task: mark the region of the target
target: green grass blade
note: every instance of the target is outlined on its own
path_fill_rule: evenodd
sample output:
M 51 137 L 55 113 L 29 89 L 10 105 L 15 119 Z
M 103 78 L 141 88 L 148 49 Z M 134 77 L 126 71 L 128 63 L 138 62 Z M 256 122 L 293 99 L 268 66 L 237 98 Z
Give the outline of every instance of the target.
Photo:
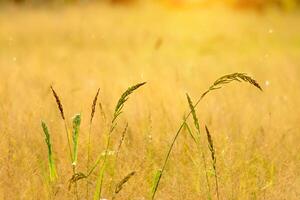
M 191 130 L 191 129 L 187 123 L 185 122 L 184 121 L 184 125 L 189 134 L 197 146 L 198 143 L 194 135 Z
M 104 174 L 105 168 L 106 163 L 102 163 L 104 164 L 102 165 L 98 176 L 96 187 L 96 189 L 94 194 L 94 198 L 92 199 L 96 200 L 99 200 L 101 198 L 102 186 Z
M 198 120 L 194 106 L 192 101 L 189 95 L 186 93 L 186 95 L 190 109 L 191 112 L 193 117 L 194 123 L 195 126 L 198 131 L 200 128 L 199 124 L 199 120 Z
M 76 166 L 77 162 L 78 152 L 78 144 L 79 132 L 81 121 L 81 116 L 82 115 L 78 114 L 73 117 L 73 131 L 72 135 L 73 141 L 73 156 L 72 165 Z
M 49 172 L 50 181 L 52 182 L 56 180 L 57 176 L 57 174 L 53 157 L 52 147 L 50 135 L 48 128 L 45 122 L 43 121 L 42 120 L 41 124 L 43 131 L 45 135 L 45 141 L 47 145 L 48 151 L 48 158 Z
M 153 182 L 152 185 L 151 194 L 151 198 L 153 199 L 155 194 L 158 187 L 158 184 L 161 178 L 162 174 L 162 170 L 160 169 L 158 170 L 157 170 L 154 176 Z

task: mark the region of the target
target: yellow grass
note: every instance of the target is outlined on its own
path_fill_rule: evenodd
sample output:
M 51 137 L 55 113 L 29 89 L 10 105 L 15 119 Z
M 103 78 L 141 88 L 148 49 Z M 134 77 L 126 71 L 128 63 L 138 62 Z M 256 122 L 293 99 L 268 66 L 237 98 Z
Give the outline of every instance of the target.
M 234 72 L 246 72 L 259 81 L 264 89 L 263 94 L 247 84 L 233 84 L 208 96 L 199 106 L 197 112 L 203 136 L 206 132 L 203 125 L 207 124 L 213 138 L 216 151 L 220 195 L 221 199 L 282 199 L 297 200 L 300 194 L 300 111 L 299 106 L 300 90 L 300 13 L 281 13 L 277 11 L 269 11 L 263 15 L 250 12 L 241 12 L 217 8 L 194 10 L 168 10 L 154 6 L 112 7 L 98 4 L 57 8 L 28 8 L 2 7 L 0 11 L 0 199 L 47 199 L 55 193 L 55 199 L 72 199 L 74 195 L 68 188 L 68 180 L 72 175 L 63 123 L 50 90 L 50 85 L 54 86 L 62 101 L 66 117 L 71 128 L 71 117 L 76 113 L 82 113 L 82 123 L 79 142 L 78 171 L 85 172 L 89 126 L 90 109 L 96 90 L 100 87 L 99 99 L 109 121 L 120 94 L 129 87 L 139 82 L 147 81 L 146 85 L 133 94 L 127 102 L 114 133 L 110 150 L 115 150 L 127 121 L 129 125 L 121 151 L 114 180 L 119 181 L 132 171 L 136 172 L 115 199 L 139 200 L 149 198 L 153 174 L 161 167 L 172 138 L 183 118 L 189 109 L 185 95 L 187 91 L 195 101 L 213 81 L 222 75 Z M 196 146 L 187 131 L 183 131 L 174 148 L 156 197 L 163 200 L 180 199 L 205 199 L 205 178 L 201 170 L 201 163 Z M 97 106 L 91 137 L 91 161 L 104 150 L 107 128 Z M 47 122 L 51 135 L 58 176 L 58 181 L 53 187 L 48 184 L 47 151 L 40 123 L 41 118 Z M 109 198 L 109 170 L 104 183 L 103 197 Z M 85 180 L 78 183 L 80 197 L 85 198 Z M 95 190 L 97 170 L 91 177 L 90 192 Z M 213 176 L 209 177 L 213 186 Z M 209 151 L 207 147 L 206 154 L 209 158 Z

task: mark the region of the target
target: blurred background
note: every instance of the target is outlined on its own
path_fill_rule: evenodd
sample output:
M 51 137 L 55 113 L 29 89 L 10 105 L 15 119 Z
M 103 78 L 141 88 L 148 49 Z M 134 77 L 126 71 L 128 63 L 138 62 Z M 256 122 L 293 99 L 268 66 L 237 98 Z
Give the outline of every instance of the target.
M 217 4 L 222 4 L 231 7 L 241 9 L 255 9 L 259 10 L 264 9 L 268 7 L 275 7 L 281 9 L 294 9 L 299 6 L 300 2 L 299 0 L 0 0 L 1 3 L 29 4 L 41 5 L 42 4 L 60 4 L 81 3 L 102 2 L 106 3 L 115 4 L 136 4 L 148 2 L 153 2 L 165 4 L 176 7 L 200 7 L 212 5 Z
M 146 85 L 129 98 L 114 134 L 111 149 L 114 150 L 125 125 L 128 121 L 128 131 L 120 157 L 120 164 L 116 171 L 116 180 L 137 169 L 137 174 L 119 195 L 119 199 L 139 200 L 147 199 L 155 170 L 160 168 L 174 134 L 188 110 L 185 93 L 189 93 L 194 101 L 220 76 L 235 72 L 246 72 L 260 83 L 265 92 L 258 91 L 247 84 L 235 83 L 208 96 L 197 109 L 203 134 L 205 123 L 210 128 L 215 145 L 219 172 L 221 198 L 225 200 L 254 200 L 258 199 L 279 200 L 299 200 L 300 194 L 300 100 L 300 0 L 90 0 L 0 0 L 0 199 L 8 200 L 31 199 L 49 199 L 54 194 L 48 179 L 47 152 L 40 124 L 41 119 L 46 121 L 52 134 L 53 146 L 59 177 L 54 187 L 56 199 L 72 199 L 73 195 L 68 188 L 68 181 L 72 173 L 68 160 L 66 140 L 63 125 L 50 89 L 51 84 L 62 99 L 69 125 L 75 113 L 82 113 L 83 118 L 79 144 L 79 171 L 85 171 L 87 135 L 91 103 L 96 91 L 100 88 L 99 100 L 108 119 L 112 116 L 116 102 L 125 89 L 139 82 L 147 81 Z M 157 195 L 157 200 L 186 200 L 203 199 L 207 198 L 201 177 L 202 170 L 195 144 L 184 130 L 175 147 Z M 107 125 L 97 108 L 92 131 L 92 154 L 94 159 L 103 151 Z M 96 172 L 91 177 L 91 197 L 97 177 Z M 104 188 L 103 198 L 109 196 L 109 189 Z M 83 200 L 85 191 L 81 189 L 80 193 Z M 86 183 L 80 182 L 80 188 Z

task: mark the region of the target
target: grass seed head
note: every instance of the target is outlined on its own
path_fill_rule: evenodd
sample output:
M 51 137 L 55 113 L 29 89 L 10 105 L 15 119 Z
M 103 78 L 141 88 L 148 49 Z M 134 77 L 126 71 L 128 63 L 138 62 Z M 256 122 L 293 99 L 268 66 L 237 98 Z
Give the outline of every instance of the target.
M 114 115 L 112 122 L 114 122 L 119 115 L 121 114 L 122 110 L 123 107 L 126 101 L 128 100 L 129 96 L 133 91 L 137 90 L 137 89 L 145 84 L 146 84 L 146 82 L 142 82 L 130 87 L 123 93 L 118 101 L 118 102 L 115 108 Z
M 188 102 L 192 115 L 193 116 L 194 124 L 198 131 L 200 128 L 199 123 L 196 113 L 193 103 L 189 95 L 187 94 L 186 94 Z
M 206 125 L 205 124 L 205 128 L 207 135 L 208 142 L 209 146 L 209 149 L 211 152 L 212 159 L 215 163 L 216 158 L 215 157 L 215 152 L 212 138 L 210 133 Z
M 122 190 L 124 185 L 128 182 L 130 178 L 134 176 L 136 173 L 137 172 L 133 171 L 131 172 L 122 179 L 116 186 L 115 190 L 115 194 L 117 194 Z
M 93 118 L 95 113 L 96 105 L 99 93 L 100 89 L 101 88 L 98 89 L 93 101 L 91 109 L 90 123 L 92 123 Z
M 57 104 L 59 110 L 61 115 L 62 119 L 65 120 L 65 117 L 63 107 L 59 97 L 53 87 L 51 85 L 50 89 L 51 87 L 52 92 Z
M 247 82 L 254 86 L 260 90 L 262 91 L 263 90 L 262 88 L 257 81 L 249 76 L 245 73 L 235 73 L 231 74 L 225 75 L 216 80 L 210 88 L 211 89 L 218 89 L 222 87 L 222 86 L 231 82 L 234 81 L 243 82 L 241 81 Z

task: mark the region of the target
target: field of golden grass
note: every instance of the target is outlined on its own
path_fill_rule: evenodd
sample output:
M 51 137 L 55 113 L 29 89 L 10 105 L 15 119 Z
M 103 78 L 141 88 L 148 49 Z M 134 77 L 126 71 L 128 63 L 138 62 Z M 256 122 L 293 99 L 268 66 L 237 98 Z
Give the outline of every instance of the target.
M 111 118 L 119 96 L 130 86 L 147 80 L 147 84 L 131 95 L 112 135 L 111 151 L 115 151 L 126 123 L 128 128 L 115 171 L 115 179 L 120 180 L 131 171 L 137 171 L 115 199 L 148 200 L 154 174 L 157 169 L 161 168 L 169 146 L 183 118 L 190 111 L 184 94 L 188 92 L 194 101 L 220 76 L 235 72 L 245 72 L 257 80 L 263 88 L 264 93 L 245 83 L 235 83 L 209 94 L 197 107 L 202 137 L 206 138 L 204 126 L 209 126 L 216 150 L 220 199 L 227 200 L 265 199 L 274 200 L 296 200 L 300 198 L 300 77 L 300 13 L 283 13 L 271 10 L 265 13 L 241 12 L 220 8 L 192 10 L 171 10 L 154 6 L 111 7 L 100 4 L 58 8 L 0 7 L 0 152 L 0 199 L 8 200 L 21 199 L 74 199 L 73 191 L 68 189 L 68 181 L 72 175 L 63 123 L 50 89 L 51 84 L 61 98 L 70 128 L 71 118 L 77 113 L 82 113 L 82 121 L 79 144 L 78 170 L 85 172 L 90 110 L 96 91 L 100 88 L 99 100 L 105 113 L 106 122 L 97 105 L 91 135 L 92 147 L 91 152 L 93 161 L 104 151 L 107 134 L 107 123 Z M 187 131 L 183 129 L 176 143 L 156 195 L 160 200 L 206 199 L 205 184 L 202 165 L 196 146 Z M 57 181 L 53 184 L 48 183 L 47 149 L 40 124 L 41 120 L 46 120 L 51 134 L 54 154 L 58 175 Z M 105 176 L 102 197 L 110 199 L 110 169 L 114 167 L 112 154 Z M 85 180 L 77 182 L 80 199 L 85 199 Z M 90 177 L 90 196 L 92 197 L 99 168 Z M 205 147 L 205 153 L 209 159 L 209 149 Z M 213 174 L 209 178 L 214 189 Z M 217 199 L 213 190 L 213 199 Z

